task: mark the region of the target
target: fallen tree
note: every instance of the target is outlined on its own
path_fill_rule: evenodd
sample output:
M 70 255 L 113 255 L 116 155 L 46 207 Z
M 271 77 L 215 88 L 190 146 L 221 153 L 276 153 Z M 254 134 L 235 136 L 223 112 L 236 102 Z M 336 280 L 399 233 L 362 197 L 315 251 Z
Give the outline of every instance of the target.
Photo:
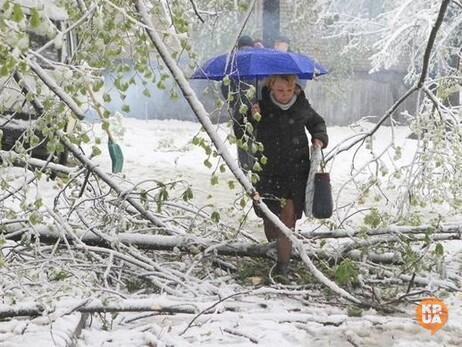
M 56 230 L 45 230 L 36 225 L 30 228 L 11 230 L 5 237 L 12 240 L 36 239 L 40 254 L 42 246 L 40 242 L 53 245 L 56 250 L 64 244 L 72 255 L 78 258 L 77 252 L 87 252 L 94 259 L 111 262 L 104 274 L 105 279 L 111 273 L 113 259 L 130 264 L 145 271 L 161 273 L 162 276 L 151 280 L 159 288 L 170 293 L 177 293 L 176 287 L 188 276 L 178 273 L 173 276 L 139 251 L 144 250 L 178 250 L 201 255 L 232 255 L 262 257 L 269 257 L 270 245 L 258 245 L 229 240 L 224 236 L 219 241 L 203 239 L 197 236 L 186 236 L 186 229 L 178 227 L 178 223 L 168 216 L 152 212 L 133 196 L 137 190 L 126 190 L 112 177 L 108 175 L 83 154 L 69 139 L 69 135 L 59 130 L 57 134 L 62 142 L 87 171 L 92 173 L 110 187 L 110 192 L 106 194 L 114 200 L 110 203 L 104 199 L 93 196 L 87 200 L 100 204 L 104 217 L 92 215 L 78 214 L 77 222 L 85 225 L 86 229 L 75 228 L 76 221 L 71 218 L 78 205 L 86 202 L 85 198 L 69 203 L 67 214 L 49 213 L 48 217 L 58 221 Z M 154 27 L 142 2 L 138 1 L 136 15 L 140 15 L 141 21 L 130 15 L 124 10 L 117 8 L 128 19 L 144 30 L 176 80 L 186 98 L 215 145 L 216 149 L 246 192 L 262 210 L 267 217 L 290 239 L 309 272 L 323 285 L 347 300 L 363 306 L 372 306 L 368 298 L 364 300 L 354 296 L 352 289 L 345 290 L 320 271 L 310 257 L 337 261 L 348 258 L 360 261 L 365 259 L 380 262 L 402 264 L 402 260 L 397 254 L 392 252 L 377 254 L 371 253 L 363 248 L 390 243 L 399 243 L 403 234 L 417 234 L 409 241 L 441 240 L 460 239 L 460 229 L 428 236 L 428 230 L 419 229 L 404 231 L 390 229 L 393 235 L 382 238 L 383 231 L 367 231 L 367 236 L 377 237 L 366 240 L 359 239 L 365 233 L 345 231 L 327 233 L 323 236 L 316 232 L 305 233 L 305 239 L 300 238 L 282 224 L 280 220 L 270 212 L 260 199 L 253 186 L 234 161 L 209 120 L 209 115 L 197 98 Z M 137 223 L 141 220 L 147 220 L 155 226 L 155 232 L 181 236 L 147 235 L 132 233 L 119 233 L 113 236 L 114 231 L 105 227 L 109 208 L 115 206 L 116 201 L 120 217 L 129 217 Z M 40 79 L 79 119 L 85 115 L 80 107 L 65 90 L 58 85 L 30 56 L 23 60 Z M 306 239 L 349 237 L 359 237 L 350 243 L 342 246 L 339 252 L 335 252 L 315 249 Z M 447 2 L 443 2 L 440 12 L 427 44 L 427 52 L 431 51 L 437 30 L 444 15 Z M 426 71 L 423 71 L 421 79 L 412 91 L 423 87 Z M 127 205 L 132 206 L 140 215 L 134 217 Z M 44 107 L 37 101 L 32 105 L 39 111 Z M 92 222 L 103 227 L 99 228 L 85 222 L 89 216 Z M 424 66 L 428 65 L 429 53 L 425 55 Z M 30 89 L 24 88 L 25 93 L 32 94 Z M 94 206 L 92 212 L 100 212 Z M 197 277 L 190 281 L 198 283 Z M 393 108 L 384 118 L 393 112 Z M 212 291 L 218 290 L 212 285 Z M 193 291 L 192 287 L 187 289 Z

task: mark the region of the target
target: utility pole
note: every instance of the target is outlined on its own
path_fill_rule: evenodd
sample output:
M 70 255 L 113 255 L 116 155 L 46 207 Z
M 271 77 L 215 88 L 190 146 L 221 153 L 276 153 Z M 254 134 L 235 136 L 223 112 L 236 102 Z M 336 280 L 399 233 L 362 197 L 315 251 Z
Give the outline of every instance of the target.
M 280 34 L 280 0 L 263 0 L 263 42 L 265 47 L 272 48 L 275 40 Z

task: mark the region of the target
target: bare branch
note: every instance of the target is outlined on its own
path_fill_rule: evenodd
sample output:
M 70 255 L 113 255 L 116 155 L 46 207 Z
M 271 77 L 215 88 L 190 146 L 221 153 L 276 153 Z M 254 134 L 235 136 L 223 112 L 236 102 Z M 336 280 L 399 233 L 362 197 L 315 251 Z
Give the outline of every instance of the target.
M 398 100 L 392 106 L 379 121 L 370 131 L 363 134 L 357 138 L 347 145 L 342 147 L 338 146 L 334 147 L 327 155 L 325 161 L 326 163 L 333 159 L 338 154 L 349 150 L 359 143 L 363 142 L 367 138 L 373 135 L 382 125 L 396 110 L 408 97 L 418 90 L 417 85 L 411 88 Z
M 457 0 L 452 0 L 453 3 L 461 8 L 462 8 L 462 3 L 461 3 Z
M 164 228 L 166 232 L 181 233 L 181 231 L 170 228 L 150 212 L 143 208 L 141 204 L 131 197 L 124 197 L 125 191 L 116 184 L 108 175 L 89 159 L 79 151 L 79 149 L 67 139 L 65 135 L 62 131 L 57 131 L 61 141 L 65 146 L 74 156 L 78 160 L 110 186 L 115 191 L 126 200 L 139 212 L 147 219 L 157 226 Z M 37 63 L 27 59 L 27 62 L 31 68 L 50 90 L 64 102 L 79 119 L 85 119 L 85 114 L 73 99 L 57 84 L 55 80 L 44 71 Z M 39 111 L 43 108 L 40 102 L 36 99 L 35 104 Z M 30 88 L 25 84 L 26 89 L 30 90 Z
M 417 88 L 421 88 L 423 85 L 427 76 L 430 57 L 436 36 L 445 16 L 447 8 L 451 0 L 443 0 L 436 20 L 433 26 L 428 40 L 426 49 L 424 55 L 423 61 L 422 72 L 418 82 L 417 83 Z
M 373 129 L 348 145 L 339 149 L 333 148 L 326 157 L 326 162 L 330 161 L 336 155 L 342 152 L 349 150 L 357 144 L 361 142 L 366 138 L 372 136 L 405 100 L 416 91 L 422 88 L 428 72 L 428 66 L 433 45 L 438 31 L 443 21 L 450 0 L 443 0 L 440 9 L 439 13 L 432 28 L 427 44 L 423 60 L 422 72 L 418 82 L 403 95 L 401 97 L 385 114 L 373 128 Z
M 200 15 L 198 11 L 195 3 L 194 0 L 190 0 L 190 2 L 193 8 L 194 12 L 201 22 L 204 23 L 204 20 Z

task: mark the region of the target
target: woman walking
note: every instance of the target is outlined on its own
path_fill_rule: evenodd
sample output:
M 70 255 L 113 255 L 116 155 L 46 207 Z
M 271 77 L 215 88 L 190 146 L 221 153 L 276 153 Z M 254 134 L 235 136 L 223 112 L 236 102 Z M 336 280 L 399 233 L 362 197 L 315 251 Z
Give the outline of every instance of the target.
M 261 171 L 256 172 L 260 178 L 255 187 L 271 211 L 289 228 L 294 229 L 297 220 L 301 218 L 305 200 L 305 188 L 310 167 L 309 154 L 309 143 L 306 130 L 311 134 L 311 142 L 314 147 L 325 148 L 328 144 L 328 137 L 324 120 L 317 112 L 313 110 L 301 89 L 297 84 L 297 76 L 270 76 L 262 90 L 262 99 L 251 105 L 247 120 L 252 122 L 256 132 L 256 141 L 263 144 L 263 152 L 257 155 L 259 160 L 264 163 Z M 288 266 L 291 254 L 291 243 L 287 237 L 262 214 L 257 207 L 256 214 L 264 219 L 264 231 L 268 241 L 276 241 L 278 258 L 275 271 L 279 275 L 286 278 L 288 274 Z M 237 137 L 243 134 L 243 116 L 236 115 L 242 121 L 234 124 L 234 131 Z M 264 156 L 267 160 L 260 160 Z

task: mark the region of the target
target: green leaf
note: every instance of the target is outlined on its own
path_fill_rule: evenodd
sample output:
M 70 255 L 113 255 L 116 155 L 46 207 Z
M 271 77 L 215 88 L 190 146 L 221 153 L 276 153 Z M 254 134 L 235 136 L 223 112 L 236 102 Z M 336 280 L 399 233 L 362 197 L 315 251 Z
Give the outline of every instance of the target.
M 201 138 L 200 138 L 196 136 L 194 137 L 193 138 L 192 143 L 195 145 L 199 145 L 201 142 Z
M 232 191 L 235 187 L 235 182 L 233 180 L 229 180 L 228 182 L 228 186 Z
M 41 223 L 43 219 L 42 220 L 42 215 L 37 211 L 35 211 L 31 213 L 28 219 L 31 224 L 34 225 Z
M 183 192 L 182 197 L 182 198 L 184 201 L 188 201 L 192 199 L 193 197 L 193 193 L 190 187 L 189 187 Z
M 33 146 L 37 145 L 40 141 L 40 139 L 37 135 L 33 134 L 30 138 L 29 141 L 32 146 Z
M 170 99 L 174 101 L 175 101 L 179 100 L 179 96 L 178 92 L 174 89 L 173 88 L 170 92 Z
M 106 93 L 103 94 L 103 99 L 105 103 L 108 103 L 112 101 L 110 100 L 112 100 L 110 95 Z
M 38 209 L 43 206 L 43 200 L 40 198 L 39 198 L 35 200 L 34 205 L 35 208 Z
M 248 110 L 248 106 L 242 103 L 239 108 L 239 113 L 242 114 L 246 114 Z
M 64 151 L 64 145 L 60 142 L 58 142 L 56 146 L 56 152 L 59 153 L 63 153 Z
M 437 243 L 435 247 L 434 254 L 437 256 L 442 257 L 444 254 L 444 248 L 442 244 L 441 243 Z
M 104 81 L 102 80 L 98 80 L 93 86 L 93 88 L 92 86 L 93 91 L 98 92 L 104 85 Z
M 147 96 L 145 97 L 150 97 L 152 96 L 150 92 L 146 87 L 143 91 L 143 95 Z
M 31 15 L 30 24 L 32 28 L 36 28 L 40 26 L 42 20 L 40 15 L 36 8 L 32 8 L 31 13 Z
M 159 199 L 163 201 L 169 200 L 168 199 L 169 195 L 167 190 L 168 189 L 164 188 L 160 191 L 159 195 Z
M 59 281 L 64 280 L 69 277 L 71 277 L 71 274 L 63 270 L 60 270 L 53 273 L 51 277 L 50 275 L 50 280 Z
M 218 177 L 217 175 L 213 175 L 211 178 L 211 185 L 217 185 L 218 183 Z
M 377 209 L 376 208 L 372 208 L 374 209 L 371 209 L 370 213 L 364 217 L 364 222 L 365 224 L 370 226 L 373 228 L 375 228 L 379 226 L 382 220 L 381 221 L 381 217 Z
M 254 130 L 254 129 L 253 125 L 249 122 L 247 122 L 245 126 L 246 133 L 247 131 L 249 134 L 253 134 Z
M 211 162 L 207 159 L 205 160 L 203 161 L 205 162 L 203 162 L 206 167 L 210 169 L 212 166 Z
M 211 216 L 212 221 L 216 223 L 219 223 L 220 219 L 220 214 L 216 211 L 214 211 Z
M 90 141 L 90 140 L 89 136 L 85 133 L 83 134 L 81 134 L 80 138 L 83 143 L 89 143 Z
M 254 167 L 253 165 L 252 171 L 257 172 L 262 171 L 262 168 L 258 162 L 259 161 L 255 162 Z
M 10 1 L 8 0 L 6 1 L 5 2 L 3 6 L 3 9 L 5 12 L 8 11 L 8 10 L 10 6 Z
M 47 148 L 47 152 L 52 153 L 54 153 L 56 150 L 56 143 L 51 141 L 49 141 L 46 146 Z
M 165 84 L 164 84 L 163 80 L 160 80 L 156 85 L 159 90 L 165 90 L 166 88 Z
M 122 111 L 126 113 L 129 113 L 130 111 L 130 106 L 125 104 L 122 106 Z
M 246 98 L 250 100 L 254 98 L 256 93 L 256 90 L 254 86 L 250 86 L 250 88 L 246 91 L 245 96 L 246 94 Z
M 102 153 L 99 147 L 95 146 L 93 146 L 92 149 L 92 156 L 97 156 L 101 154 Z
M 13 15 L 12 17 L 13 21 L 18 22 L 18 23 L 22 21 L 24 17 L 23 11 L 21 6 L 17 4 L 14 4 L 13 11 Z
M 361 308 L 356 306 L 350 305 L 352 306 L 348 306 L 347 311 L 347 315 L 350 317 L 361 317 L 363 312 Z
M 349 259 L 344 259 L 337 268 L 335 273 L 335 277 L 337 282 L 339 285 L 343 285 L 354 284 L 358 282 L 358 270 L 353 262 Z

